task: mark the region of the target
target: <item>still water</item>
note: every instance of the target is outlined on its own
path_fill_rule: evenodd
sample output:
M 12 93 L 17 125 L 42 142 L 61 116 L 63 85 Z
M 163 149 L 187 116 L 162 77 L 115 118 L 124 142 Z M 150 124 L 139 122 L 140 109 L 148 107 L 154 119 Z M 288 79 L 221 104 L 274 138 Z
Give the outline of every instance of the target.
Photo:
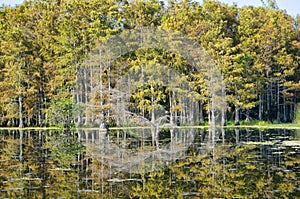
M 300 196 L 300 130 L 274 129 L 262 130 L 260 129 L 224 129 L 211 132 L 207 129 L 172 129 L 160 131 L 158 139 L 153 139 L 153 131 L 149 129 L 139 129 L 111 130 L 108 137 L 105 132 L 97 130 L 79 130 L 75 132 L 37 131 L 12 131 L 4 130 L 0 131 L 0 198 L 161 198 L 296 198 Z

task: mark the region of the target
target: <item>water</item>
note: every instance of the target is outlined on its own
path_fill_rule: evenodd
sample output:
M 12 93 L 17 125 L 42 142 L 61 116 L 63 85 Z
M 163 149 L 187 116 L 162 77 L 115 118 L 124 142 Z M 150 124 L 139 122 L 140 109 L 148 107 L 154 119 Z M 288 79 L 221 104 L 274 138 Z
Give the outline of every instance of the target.
M 231 129 L 219 130 L 213 134 L 206 129 L 177 129 L 161 131 L 158 140 L 152 138 L 152 129 L 127 129 L 125 130 L 112 130 L 107 137 L 105 132 L 95 130 L 72 132 L 38 131 L 12 131 L 4 130 L 0 131 L 0 198 L 297 198 L 300 194 L 300 130 L 274 129 L 265 130 L 251 129 Z

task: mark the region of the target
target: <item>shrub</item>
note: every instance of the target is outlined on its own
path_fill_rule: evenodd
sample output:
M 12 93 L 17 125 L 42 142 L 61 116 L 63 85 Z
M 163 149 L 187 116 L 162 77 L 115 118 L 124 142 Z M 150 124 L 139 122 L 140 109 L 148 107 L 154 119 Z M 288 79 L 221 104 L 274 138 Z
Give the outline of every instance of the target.
M 300 123 L 300 103 L 297 103 L 295 109 L 295 116 L 293 122 L 294 123 Z

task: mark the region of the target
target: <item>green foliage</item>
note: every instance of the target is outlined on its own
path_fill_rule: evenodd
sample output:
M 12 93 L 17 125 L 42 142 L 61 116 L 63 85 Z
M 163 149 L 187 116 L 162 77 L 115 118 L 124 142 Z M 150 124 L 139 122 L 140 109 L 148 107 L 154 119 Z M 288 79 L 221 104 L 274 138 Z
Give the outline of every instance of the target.
M 226 97 L 228 104 L 228 117 L 232 118 L 234 114 L 243 113 L 250 111 L 251 117 L 257 120 L 261 119 L 280 122 L 292 121 L 299 122 L 299 114 L 294 118 L 290 117 L 299 95 L 300 84 L 299 67 L 299 49 L 300 45 L 299 16 L 294 19 L 278 8 L 275 1 L 265 1 L 265 7 L 247 7 L 239 8 L 235 5 L 231 6 L 218 1 L 206 0 L 202 4 L 188 0 L 176 1 L 170 0 L 166 6 L 163 1 L 151 0 L 118 1 L 114 0 L 92 0 L 88 3 L 84 0 L 64 0 L 58 1 L 48 0 L 46 1 L 25 1 L 22 5 L 15 7 L 6 7 L 0 10 L 0 124 L 4 126 L 17 126 L 23 121 L 26 126 L 56 125 L 67 126 L 74 122 L 78 124 L 84 122 L 79 119 L 71 121 L 72 115 L 69 110 L 73 103 L 68 96 L 73 96 L 77 104 L 84 103 L 85 99 L 92 98 L 96 109 L 87 108 L 78 112 L 78 118 L 83 117 L 87 120 L 98 121 L 104 119 L 94 116 L 100 112 L 105 112 L 109 115 L 111 107 L 108 91 L 112 88 L 106 88 L 92 96 L 82 96 L 87 85 L 76 87 L 81 71 L 89 71 L 84 74 L 92 76 L 93 71 L 87 63 L 83 63 L 95 46 L 111 36 L 119 33 L 124 30 L 145 27 L 163 28 L 180 32 L 193 39 L 207 51 L 214 60 L 224 78 Z M 159 88 L 156 92 L 150 87 L 162 87 L 160 80 L 154 79 L 147 83 L 144 90 L 137 91 L 133 97 L 138 109 L 149 112 L 162 106 L 174 115 L 182 113 L 185 104 L 172 99 L 172 94 L 167 95 L 165 91 L 171 92 L 171 87 L 175 87 L 187 78 L 192 89 L 182 89 L 173 95 L 187 95 L 197 91 L 197 101 L 203 105 L 201 112 L 207 110 L 206 105 L 208 101 L 207 86 L 201 74 L 193 73 L 187 60 L 166 49 L 140 49 L 122 56 L 110 71 L 101 77 L 103 87 L 111 86 L 124 73 L 123 69 L 129 70 L 150 64 L 163 64 L 179 72 L 180 76 L 176 77 L 173 85 L 163 91 Z M 96 82 L 88 82 L 94 87 L 98 86 Z M 59 108 L 64 108 L 66 112 L 58 112 Z M 53 114 L 63 114 L 58 119 Z M 159 71 L 149 70 L 153 75 Z M 101 92 L 107 92 L 105 96 L 100 96 Z
M 251 121 L 246 121 L 242 120 L 240 124 L 242 125 L 246 125 L 247 127 L 247 125 L 252 126 L 268 126 L 273 124 L 273 123 L 266 121 L 253 120 Z
M 72 97 L 68 97 L 70 98 L 58 98 L 52 99 L 50 107 L 47 115 L 49 123 L 52 127 L 52 125 L 57 125 L 61 127 L 65 127 L 70 128 L 74 125 L 74 120 L 75 114 L 77 109 L 74 101 Z
M 296 107 L 295 108 L 295 116 L 293 122 L 299 124 L 300 124 L 300 103 L 297 103 Z

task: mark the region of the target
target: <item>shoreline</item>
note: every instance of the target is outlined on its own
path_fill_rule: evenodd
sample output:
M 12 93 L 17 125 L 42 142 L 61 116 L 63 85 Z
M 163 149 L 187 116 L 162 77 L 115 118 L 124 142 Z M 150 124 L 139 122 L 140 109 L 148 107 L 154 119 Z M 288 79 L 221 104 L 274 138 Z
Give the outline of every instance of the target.
M 300 124 L 286 123 L 288 124 L 275 124 L 259 125 L 253 124 L 255 125 L 237 125 L 239 126 L 233 125 L 229 125 L 221 127 L 222 126 L 216 126 L 217 129 L 224 128 L 222 129 L 237 128 L 245 128 L 266 129 L 300 129 Z M 107 130 L 105 128 L 93 127 L 82 127 L 66 129 L 67 128 L 51 127 L 25 127 L 21 128 L 17 127 L 0 127 L 0 130 L 55 130 L 60 131 L 69 130 L 73 131 L 80 130 L 99 130 L 103 131 Z M 186 128 L 192 129 L 190 128 L 197 129 L 205 129 L 209 128 L 209 125 L 201 125 L 197 126 L 179 126 L 169 127 L 171 126 L 163 127 L 163 126 L 159 128 L 163 129 L 169 129 L 173 128 L 182 129 L 188 129 Z M 134 127 L 111 127 L 108 129 L 112 130 L 116 130 L 135 129 L 150 129 L 154 127 L 148 126 L 136 126 Z

